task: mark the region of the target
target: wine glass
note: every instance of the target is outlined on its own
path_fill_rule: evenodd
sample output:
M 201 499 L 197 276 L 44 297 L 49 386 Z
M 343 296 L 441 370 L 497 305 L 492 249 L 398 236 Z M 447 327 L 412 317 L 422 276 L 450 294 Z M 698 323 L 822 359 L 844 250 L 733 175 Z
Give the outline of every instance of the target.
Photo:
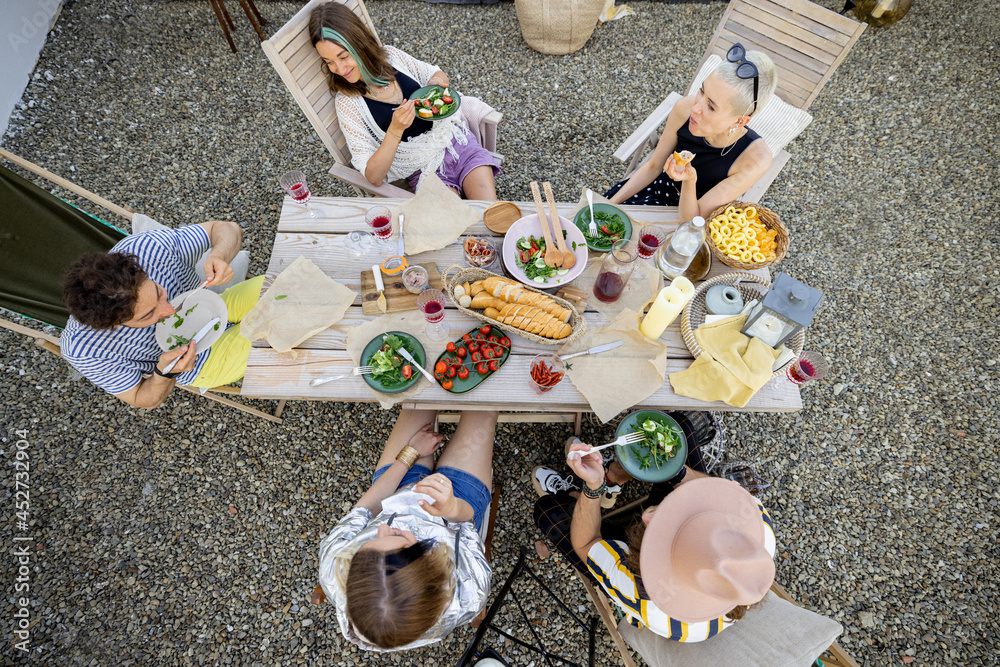
M 658 247 L 663 245 L 666 239 L 666 232 L 661 228 L 654 225 L 648 225 L 641 228 L 637 245 L 637 249 L 640 257 L 647 259 L 651 258 Z
M 433 288 L 427 288 L 421 292 L 417 299 L 418 308 L 423 312 L 428 324 L 425 332 L 431 340 L 438 341 L 448 338 L 450 333 L 449 325 L 443 321 L 445 312 L 445 296 L 441 291 Z
M 800 385 L 812 380 L 817 380 L 826 377 L 829 372 L 830 368 L 828 361 L 819 353 L 812 351 L 803 351 L 799 356 L 797 360 L 789 366 L 786 372 L 788 378 L 793 384 Z
M 308 205 L 311 195 L 304 173 L 298 170 L 294 170 L 285 173 L 279 180 L 281 186 L 295 202 L 300 203 L 304 205 L 309 214 L 310 218 L 315 219 L 318 217 L 317 213 Z
M 388 207 L 382 206 L 376 206 L 369 209 L 366 214 L 366 222 L 369 226 L 377 239 L 383 241 L 390 239 L 393 233 L 391 221 L 391 212 Z

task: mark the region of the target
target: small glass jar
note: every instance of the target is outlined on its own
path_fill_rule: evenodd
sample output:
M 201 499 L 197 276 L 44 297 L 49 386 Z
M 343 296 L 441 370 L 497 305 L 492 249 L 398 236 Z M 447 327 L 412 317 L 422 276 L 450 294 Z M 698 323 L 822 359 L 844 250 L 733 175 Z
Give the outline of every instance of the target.
M 402 281 L 405 288 L 409 293 L 418 294 L 428 285 L 428 273 L 423 267 L 415 265 L 409 267 L 402 272 Z

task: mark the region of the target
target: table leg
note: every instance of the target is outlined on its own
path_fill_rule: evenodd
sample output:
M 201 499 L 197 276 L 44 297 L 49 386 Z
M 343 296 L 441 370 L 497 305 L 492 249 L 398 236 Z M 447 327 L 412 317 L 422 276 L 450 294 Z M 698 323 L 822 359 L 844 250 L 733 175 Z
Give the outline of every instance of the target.
M 262 16 L 259 11 L 256 7 L 254 0 L 247 0 L 250 7 L 256 16 L 259 24 L 262 26 L 266 25 L 266 20 Z
M 261 42 L 265 41 L 265 38 L 257 21 L 254 15 L 249 8 L 247 4 L 247 0 L 238 0 L 244 11 L 258 35 Z
M 218 4 L 222 0 L 210 0 L 211 5 L 216 14 L 218 20 L 233 53 L 237 52 L 235 45 L 229 30 L 224 20 L 222 12 L 221 12 Z

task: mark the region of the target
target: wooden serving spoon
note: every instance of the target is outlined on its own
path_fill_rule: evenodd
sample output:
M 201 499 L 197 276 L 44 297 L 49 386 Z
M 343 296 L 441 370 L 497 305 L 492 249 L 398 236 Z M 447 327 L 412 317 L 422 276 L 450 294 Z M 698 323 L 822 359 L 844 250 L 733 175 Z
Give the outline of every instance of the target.
M 559 217 L 553 192 L 549 181 L 543 182 L 543 187 L 552 216 L 553 230 L 559 247 L 563 255 L 561 267 L 564 269 L 569 269 L 573 267 L 576 261 L 575 254 L 569 251 L 565 243 L 561 221 Z
M 546 245 L 546 249 L 543 257 L 546 265 L 551 268 L 557 268 L 562 266 L 563 258 L 563 253 L 558 248 L 551 235 L 538 184 L 536 181 L 531 181 L 530 186 Z M 555 226 L 561 229 L 561 225 L 557 223 Z

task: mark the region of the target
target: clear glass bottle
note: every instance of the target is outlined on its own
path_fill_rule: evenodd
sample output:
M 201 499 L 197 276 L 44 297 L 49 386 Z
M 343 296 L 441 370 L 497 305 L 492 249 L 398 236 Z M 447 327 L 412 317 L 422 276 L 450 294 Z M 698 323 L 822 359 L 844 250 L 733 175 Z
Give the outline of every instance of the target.
M 678 227 L 668 242 L 657 255 L 657 266 L 663 275 L 671 279 L 683 274 L 696 256 L 704 242 L 705 236 L 705 219 L 697 215 L 690 221 L 684 223 Z

